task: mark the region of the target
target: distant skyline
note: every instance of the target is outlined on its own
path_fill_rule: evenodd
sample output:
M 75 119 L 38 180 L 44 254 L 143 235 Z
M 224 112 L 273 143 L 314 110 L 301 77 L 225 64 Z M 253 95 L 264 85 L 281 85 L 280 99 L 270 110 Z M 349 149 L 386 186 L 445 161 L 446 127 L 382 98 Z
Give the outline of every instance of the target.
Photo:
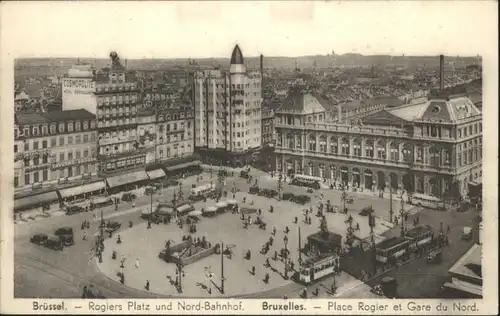
M 493 42 L 486 40 L 497 35 L 496 1 L 474 1 L 338 2 L 308 2 L 304 1 L 274 2 L 117 2 L 38 2 L 2 3 L 2 34 L 11 34 L 6 38 L 2 37 L 3 44 L 18 58 L 56 57 L 107 58 L 110 51 L 117 51 L 122 59 L 219 58 L 229 58 L 235 44 L 239 44 L 245 57 L 255 57 L 261 54 L 270 57 L 289 57 L 317 55 L 355 53 L 370 55 L 421 56 L 425 55 L 472 56 L 481 55 L 493 46 Z

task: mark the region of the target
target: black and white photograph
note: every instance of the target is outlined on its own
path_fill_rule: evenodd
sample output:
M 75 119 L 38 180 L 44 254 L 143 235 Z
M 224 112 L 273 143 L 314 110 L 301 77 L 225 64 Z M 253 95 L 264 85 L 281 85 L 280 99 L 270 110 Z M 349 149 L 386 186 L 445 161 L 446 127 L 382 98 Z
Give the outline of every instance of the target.
M 2 292 L 9 286 L 10 300 L 30 299 L 26 312 L 70 310 L 68 299 L 78 299 L 86 313 L 113 313 L 106 300 L 162 299 L 162 304 L 125 303 L 117 311 L 136 313 L 169 313 L 173 299 L 201 299 L 201 312 L 178 301 L 172 310 L 181 313 L 251 313 L 241 305 L 248 299 L 259 299 L 255 312 L 279 313 L 283 307 L 304 313 L 488 313 L 475 304 L 489 297 L 498 309 L 497 289 L 488 293 L 482 279 L 497 288 L 497 121 L 497 69 L 497 3 L 491 1 L 325 2 L 91 2 L 80 1 L 70 4 L 59 2 L 2 3 L 2 38 L 12 64 L 2 84 L 2 265 L 12 267 L 2 272 Z M 447 311 L 425 304 L 428 299 L 453 302 Z M 382 305 L 385 299 L 406 300 L 401 310 Z M 301 304 L 323 299 L 321 308 Z M 233 299 L 223 303 L 211 305 L 210 299 Z

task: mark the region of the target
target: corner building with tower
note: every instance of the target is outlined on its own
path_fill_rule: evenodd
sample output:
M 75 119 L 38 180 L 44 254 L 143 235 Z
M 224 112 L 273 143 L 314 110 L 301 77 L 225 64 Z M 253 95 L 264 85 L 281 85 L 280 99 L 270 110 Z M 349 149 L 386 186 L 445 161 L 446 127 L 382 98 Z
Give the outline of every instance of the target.
M 218 69 L 195 72 L 193 76 L 192 99 L 195 113 L 194 117 L 195 149 L 205 163 L 210 163 L 237 166 L 249 165 L 258 154 L 261 147 L 261 111 L 262 95 L 261 91 L 262 77 L 260 71 L 250 72 L 245 67 L 242 52 L 237 44 L 232 53 L 229 72 L 225 72 Z

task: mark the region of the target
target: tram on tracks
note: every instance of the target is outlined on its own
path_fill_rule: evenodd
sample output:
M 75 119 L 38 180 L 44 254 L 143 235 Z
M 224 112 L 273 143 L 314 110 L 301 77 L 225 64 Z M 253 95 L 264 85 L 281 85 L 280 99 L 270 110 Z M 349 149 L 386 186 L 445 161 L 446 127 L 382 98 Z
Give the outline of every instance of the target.
M 415 250 L 422 247 L 425 248 L 429 245 L 433 243 L 435 231 L 431 226 L 428 225 L 424 226 L 418 226 L 410 230 L 405 234 L 405 238 L 410 242 L 410 249 Z
M 332 274 L 335 273 L 337 274 L 340 273 L 340 256 L 334 253 L 310 260 L 303 263 L 299 272 L 298 279 L 299 282 L 305 284 L 309 284 L 317 280 Z
M 393 237 L 382 241 L 376 247 L 376 260 L 383 264 L 388 264 L 393 262 L 395 263 L 399 260 L 405 255 L 408 254 L 410 242 L 406 238 L 398 237 Z

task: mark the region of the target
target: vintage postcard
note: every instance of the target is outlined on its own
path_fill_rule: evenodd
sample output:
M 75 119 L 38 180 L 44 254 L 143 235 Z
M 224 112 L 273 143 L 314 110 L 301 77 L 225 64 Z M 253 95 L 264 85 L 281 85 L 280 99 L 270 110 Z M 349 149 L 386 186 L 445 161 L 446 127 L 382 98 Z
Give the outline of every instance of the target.
M 498 207 L 497 203 L 498 67 L 498 3 L 493 1 L 345 1 L 117 2 L 2 2 L 1 7 L 1 77 L 1 312 L 15 314 L 421 314 L 471 315 L 498 314 Z

